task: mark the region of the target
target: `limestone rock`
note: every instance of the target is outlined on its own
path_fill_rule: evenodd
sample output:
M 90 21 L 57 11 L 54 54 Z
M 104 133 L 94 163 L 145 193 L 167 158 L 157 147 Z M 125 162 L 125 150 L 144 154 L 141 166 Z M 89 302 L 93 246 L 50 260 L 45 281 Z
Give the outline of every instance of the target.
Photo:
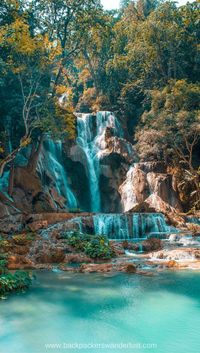
M 9 256 L 8 261 L 8 269 L 11 270 L 29 269 L 34 269 L 34 264 L 31 260 L 27 258 L 22 255 L 16 255 Z
M 162 241 L 160 239 L 156 238 L 151 238 L 149 239 L 148 239 L 143 242 L 142 243 L 143 251 L 147 252 L 154 251 L 162 249 Z
M 167 173 L 162 164 L 154 163 L 135 163 L 129 170 L 125 180 L 119 188 L 119 193 L 120 191 L 124 211 L 126 212 L 145 201 L 148 203 L 150 202 L 151 206 L 158 209 L 158 212 L 163 212 L 159 209 L 164 207 L 164 203 L 162 206 L 161 201 L 165 202 L 165 206 L 168 208 L 168 212 L 172 212 L 172 208 L 174 210 L 182 211 L 182 209 L 178 194 L 175 187 L 175 183 L 172 175 L 168 174 Z

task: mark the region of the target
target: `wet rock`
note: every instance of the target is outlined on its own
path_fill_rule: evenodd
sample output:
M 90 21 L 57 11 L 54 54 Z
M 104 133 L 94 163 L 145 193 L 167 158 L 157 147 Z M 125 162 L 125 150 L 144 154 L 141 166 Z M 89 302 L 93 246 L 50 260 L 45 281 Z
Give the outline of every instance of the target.
M 92 259 L 88 257 L 85 254 L 79 253 L 75 254 L 69 254 L 65 255 L 64 261 L 62 262 L 71 264 L 88 263 L 92 263 L 93 261 Z
M 133 264 L 130 264 L 126 265 L 126 271 L 125 269 L 126 273 L 132 274 L 130 273 L 136 273 L 137 269 L 137 267 Z
M 116 255 L 116 256 L 120 256 L 125 254 L 123 243 L 120 242 L 110 241 L 110 244 L 111 248 Z
M 170 224 L 176 227 L 185 227 L 185 222 L 184 217 L 181 216 L 177 214 L 176 209 L 171 206 L 161 199 L 158 195 L 154 194 L 152 194 L 143 202 L 139 204 L 132 208 L 131 212 L 136 212 L 159 213 L 163 213 L 167 218 Z
M 50 263 L 48 264 L 57 263 L 61 263 L 64 261 L 65 257 L 65 253 L 63 249 L 64 248 L 54 247 L 50 247 L 46 249 L 43 250 L 45 251 L 41 251 L 37 254 L 36 254 L 34 258 L 36 263 Z
M 105 263 L 101 264 L 82 264 L 80 270 L 80 272 L 89 273 L 105 273 L 112 272 L 113 268 L 113 264 L 109 263 Z
M 19 246 L 14 246 L 12 247 L 12 251 L 14 254 L 21 255 L 27 255 L 29 252 L 29 246 L 23 246 L 17 245 Z
M 200 226 L 199 224 L 191 223 L 186 223 L 186 225 L 187 229 L 193 233 L 193 234 L 197 236 L 200 235 Z
M 155 213 L 157 212 L 165 214 L 171 213 L 175 213 L 175 209 L 174 209 L 160 198 L 158 195 L 152 194 L 143 202 L 139 204 L 132 208 L 131 212 L 151 212 Z
M 16 255 L 9 256 L 8 259 L 8 269 L 11 270 L 29 269 L 34 269 L 35 267 L 34 262 L 27 258 L 22 255 L 14 254 Z
M 162 246 L 162 241 L 160 239 L 156 238 L 150 238 L 152 239 L 148 239 L 143 242 L 142 243 L 142 247 L 144 252 L 156 251 L 162 249 L 163 245 Z
M 45 220 L 41 221 L 43 220 L 39 221 L 36 221 L 29 224 L 28 223 L 28 228 L 32 231 L 34 232 L 42 229 L 46 229 L 48 226 L 48 222 Z
M 179 211 L 182 211 L 182 207 L 179 199 L 178 194 L 174 187 L 173 176 L 174 175 L 168 174 L 160 174 L 153 172 L 151 172 L 146 175 L 149 187 L 151 193 L 154 194 L 158 195 L 161 199 L 174 208 Z
M 129 242 L 126 240 L 122 242 L 122 246 L 125 250 L 129 250 L 138 251 L 139 249 L 139 243 Z
M 188 260 L 192 260 L 199 259 L 200 257 L 200 249 L 186 248 L 180 248 L 176 249 L 170 250 L 165 249 L 161 251 L 155 252 L 154 252 L 149 256 L 154 259 L 159 259 L 174 260 L 176 261 L 181 260 L 185 261 Z
M 22 214 L 18 214 L 14 215 L 6 216 L 2 218 L 0 216 L 0 232 L 9 234 L 22 231 L 24 228 L 24 218 Z
M 175 260 L 171 260 L 166 263 L 165 264 L 166 267 L 169 268 L 178 268 L 179 266 L 179 265 Z

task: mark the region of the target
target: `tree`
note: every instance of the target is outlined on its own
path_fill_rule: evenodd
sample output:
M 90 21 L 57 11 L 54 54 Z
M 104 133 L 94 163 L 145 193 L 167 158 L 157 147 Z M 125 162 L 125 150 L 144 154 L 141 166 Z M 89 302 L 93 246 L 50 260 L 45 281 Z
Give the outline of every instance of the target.
M 177 166 L 182 169 L 184 175 L 190 176 L 190 180 L 193 185 L 193 189 L 194 203 L 199 203 L 200 197 L 200 181 L 198 168 L 200 163 L 199 156 L 200 126 L 200 89 L 199 85 L 189 83 L 184 80 L 180 80 L 176 81 L 172 80 L 163 90 L 155 90 L 150 92 L 151 102 L 150 110 L 145 112 L 142 117 L 140 126 L 136 135 L 137 143 L 137 148 L 140 158 L 144 161 L 151 159 L 156 160 L 164 160 L 165 163 Z
M 59 50 L 59 45 L 54 45 L 49 40 L 47 36 L 38 32 L 33 36 L 32 29 L 28 22 L 27 12 L 24 10 L 23 17 L 19 11 L 18 2 L 13 2 L 13 7 L 15 4 L 15 11 L 11 21 L 7 24 L 1 26 L 0 44 L 3 50 L 2 60 L 7 71 L 4 70 L 5 77 L 1 92 L 2 96 L 8 87 L 8 77 L 11 82 L 11 86 L 16 90 L 17 109 L 22 112 L 15 115 L 11 112 L 10 117 L 7 116 L 8 112 L 2 109 L 4 123 L 2 130 L 5 142 L 2 141 L 1 146 L 0 177 L 2 175 L 6 165 L 13 161 L 20 150 L 31 143 L 32 147 L 31 158 L 39 156 L 36 149 L 41 147 L 41 141 L 43 133 L 58 132 L 57 126 L 60 126 L 60 135 L 66 132 L 67 128 L 71 129 L 75 119 L 70 107 L 71 103 L 69 99 L 65 105 L 62 105 L 62 114 L 58 108 L 58 97 L 63 93 L 60 86 L 56 86 L 57 91 L 52 95 L 51 81 L 52 77 L 52 73 Z M 12 123 L 17 125 L 19 132 L 14 131 L 14 140 L 10 144 L 11 148 L 6 148 L 6 135 L 9 128 Z M 12 109 L 15 98 L 13 94 L 8 101 L 9 109 Z M 34 164 L 32 161 L 29 165 L 36 166 L 36 160 Z M 63 113 L 64 109 L 67 112 L 65 117 Z M 10 137 L 12 135 L 9 131 Z
M 63 72 L 65 68 L 77 54 L 80 50 L 82 46 L 82 39 L 90 24 L 91 19 L 96 10 L 100 9 L 100 1 L 98 0 L 46 0 L 41 0 L 37 1 L 32 1 L 31 7 L 35 17 L 37 20 L 37 26 L 39 31 L 48 35 L 50 41 L 60 46 L 60 52 L 57 56 L 57 60 L 55 67 L 52 88 L 53 95 L 56 91 L 56 87 L 59 83 Z

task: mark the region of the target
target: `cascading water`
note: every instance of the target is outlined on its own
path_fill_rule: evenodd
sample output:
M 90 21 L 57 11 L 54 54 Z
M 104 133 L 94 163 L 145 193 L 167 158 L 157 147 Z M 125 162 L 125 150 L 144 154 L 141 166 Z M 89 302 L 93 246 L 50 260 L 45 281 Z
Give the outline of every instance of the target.
M 100 173 L 100 161 L 102 154 L 106 147 L 106 129 L 110 127 L 113 131 L 113 135 L 119 137 L 123 137 L 123 131 L 119 122 L 116 117 L 112 113 L 108 112 L 98 112 L 95 116 L 91 114 L 83 114 L 77 117 L 77 133 L 78 131 L 77 143 L 84 152 L 87 162 L 87 171 L 89 182 L 90 193 L 91 207 L 91 211 L 96 212 L 101 212 L 101 200 L 99 183 Z
M 200 225 L 200 218 L 196 217 L 185 217 L 186 221 L 186 222 L 191 223 L 197 224 Z
M 163 214 L 155 213 L 148 214 L 146 213 L 136 213 L 132 214 L 101 214 L 93 216 L 93 228 L 95 234 L 106 235 L 109 239 L 122 240 L 126 240 L 146 238 L 152 236 L 156 236 L 161 237 L 172 232 L 175 232 L 175 228 L 171 227 L 167 225 Z M 81 225 L 81 231 L 84 231 L 84 217 L 81 222 L 79 219 L 79 225 Z
M 111 239 L 129 239 L 130 237 L 130 227 L 129 220 L 127 216 L 128 215 L 120 214 L 102 214 L 100 215 L 95 215 L 93 218 L 94 226 L 94 230 L 95 234 L 104 235 Z
M 59 195 L 61 195 L 65 197 L 67 201 L 67 206 L 70 208 L 77 208 L 77 202 L 74 194 L 70 187 L 67 176 L 66 170 L 64 169 L 62 157 L 62 144 L 60 140 L 55 142 L 51 139 L 47 139 L 44 143 L 43 153 L 41 154 L 38 165 L 38 169 L 42 179 L 44 174 L 46 170 L 50 173 L 55 185 L 55 187 Z
M 9 171 L 5 171 L 0 179 L 0 191 L 7 194 L 9 181 L 9 177 L 10 173 Z

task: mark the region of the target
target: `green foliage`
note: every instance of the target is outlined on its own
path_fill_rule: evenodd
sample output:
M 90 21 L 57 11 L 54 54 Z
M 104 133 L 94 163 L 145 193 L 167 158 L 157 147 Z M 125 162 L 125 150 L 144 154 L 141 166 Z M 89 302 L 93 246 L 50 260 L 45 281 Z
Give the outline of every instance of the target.
M 5 252 L 9 250 L 12 246 L 11 242 L 5 239 L 0 239 L 0 251 L 3 250 Z
M 43 133 L 50 133 L 57 138 L 68 139 L 75 138 L 75 118 L 73 114 L 72 99 L 70 83 L 70 68 L 73 60 L 83 43 L 82 39 L 93 15 L 96 10 L 100 10 L 99 1 L 82 0 L 77 3 L 77 1 L 58 1 L 44 0 L 24 2 L 19 0 L 13 1 L 1 1 L 0 8 L 0 73 L 2 73 L 0 81 L 0 113 L 1 117 L 0 134 L 0 177 L 6 165 L 13 161 L 20 150 L 31 143 L 37 143 Z M 60 100 L 64 94 L 67 99 L 63 105 Z
M 35 238 L 35 234 L 33 233 L 26 233 L 24 234 L 14 235 L 12 238 L 15 244 L 25 246 L 23 245 L 27 245 L 32 242 Z
M 106 238 L 101 236 L 94 236 L 89 243 L 88 242 L 85 248 L 85 254 L 90 257 L 96 259 L 94 258 L 110 259 L 113 255 L 112 249 L 110 248 L 109 243 L 108 243 Z
M 104 259 L 108 259 L 114 256 L 113 252 L 111 248 L 108 240 L 105 236 L 84 234 L 79 232 L 68 232 L 62 234 L 62 238 L 67 240 L 67 243 L 75 249 L 75 250 L 83 252 L 89 257 L 94 259 L 99 258 Z
M 5 259 L 0 259 L 0 275 L 5 274 L 7 270 L 7 260 Z
M 179 188 L 181 193 L 185 194 L 190 194 L 190 200 L 193 206 L 199 208 L 200 192 L 200 179 L 198 170 L 200 161 L 198 161 L 200 133 L 200 85 L 189 83 L 185 80 L 171 80 L 168 85 L 161 90 L 154 90 L 150 92 L 150 98 L 151 104 L 149 111 L 145 111 L 141 118 L 141 123 L 137 130 L 136 136 L 137 142 L 136 146 L 139 156 L 142 161 L 157 160 L 163 160 L 168 164 L 172 165 L 180 170 L 177 175 L 179 182 Z
M 32 279 L 30 274 L 26 272 L 17 271 L 13 274 L 9 273 L 1 275 L 0 276 L 0 299 L 5 299 L 5 298 L 9 293 L 14 292 L 23 291 L 25 290 L 31 285 Z
M 129 133 L 137 142 L 137 149 L 141 160 L 162 160 L 171 165 L 178 164 L 181 170 L 180 188 L 191 194 L 192 205 L 198 204 L 199 192 L 199 141 L 194 131 L 199 131 L 199 84 L 200 70 L 199 39 L 200 35 L 199 18 L 199 0 L 179 7 L 174 1 L 144 0 L 133 1 L 122 0 L 119 13 L 104 11 L 98 0 L 57 0 L 31 0 L 27 2 L 18 0 L 1 0 L 0 7 L 0 113 L 1 118 L 0 131 L 0 177 L 3 168 L 14 160 L 19 150 L 33 143 L 37 145 L 44 133 L 63 140 L 75 139 L 76 121 L 73 111 L 91 112 L 99 110 L 113 110 L 125 119 Z

